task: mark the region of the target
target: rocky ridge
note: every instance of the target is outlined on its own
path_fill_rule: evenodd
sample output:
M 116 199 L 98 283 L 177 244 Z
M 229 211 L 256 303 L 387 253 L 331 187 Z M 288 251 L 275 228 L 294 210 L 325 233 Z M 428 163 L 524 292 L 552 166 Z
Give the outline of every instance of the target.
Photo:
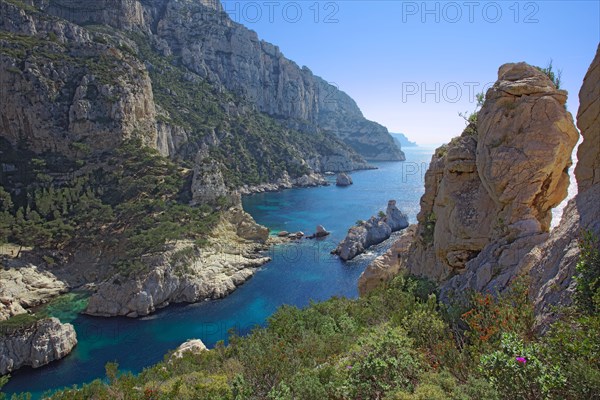
M 55 318 L 49 318 L 38 321 L 33 325 L 7 335 L 0 332 L 0 375 L 6 374 L 19 368 L 27 365 L 36 368 L 62 358 L 71 352 L 77 343 L 75 331 L 71 324 L 61 324 L 59 320 Z
M 296 188 L 307 188 L 321 186 L 328 186 L 329 184 L 327 180 L 323 176 L 323 175 L 312 172 L 313 173 L 306 174 L 297 178 L 291 179 L 289 175 L 286 173 L 274 183 L 267 183 L 253 186 L 245 185 L 239 188 L 237 192 L 241 195 L 245 195 L 268 192 L 275 192 L 287 189 Z
M 350 260 L 362 253 L 371 246 L 382 242 L 390 237 L 392 233 L 405 228 L 409 225 L 406 215 L 401 212 L 396 206 L 396 200 L 389 200 L 385 215 L 375 216 L 349 229 L 346 237 L 331 253 L 336 254 L 344 261 Z

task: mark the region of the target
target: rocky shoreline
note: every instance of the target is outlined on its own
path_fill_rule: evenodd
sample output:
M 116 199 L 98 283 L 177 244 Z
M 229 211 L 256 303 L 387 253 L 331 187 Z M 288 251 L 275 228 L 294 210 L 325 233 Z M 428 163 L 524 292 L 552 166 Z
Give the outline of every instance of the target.
M 96 285 L 86 310 L 87 314 L 106 317 L 115 316 L 125 316 L 133 318 L 147 315 L 172 303 L 191 303 L 211 299 L 217 299 L 225 297 L 253 276 L 260 267 L 270 261 L 270 257 L 264 257 L 261 253 L 271 245 L 268 229 L 257 224 L 250 215 L 237 206 L 227 211 L 218 225 L 212 233 L 207 245 L 199 248 L 191 241 L 179 241 L 170 245 L 168 250 L 160 254 L 149 256 L 144 259 L 147 270 L 132 277 L 119 276 L 113 277 Z
M 251 186 L 245 185 L 238 189 L 237 192 L 241 195 L 248 195 L 269 192 L 276 192 L 293 188 L 306 188 L 322 186 L 329 186 L 330 184 L 324 176 L 318 173 L 313 172 L 294 179 L 290 178 L 286 171 L 281 179 L 280 177 L 276 182 Z

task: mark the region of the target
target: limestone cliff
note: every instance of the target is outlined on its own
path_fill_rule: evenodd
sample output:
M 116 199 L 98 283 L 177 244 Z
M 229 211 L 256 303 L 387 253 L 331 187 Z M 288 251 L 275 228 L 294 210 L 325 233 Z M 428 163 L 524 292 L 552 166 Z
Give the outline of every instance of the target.
M 26 365 L 37 368 L 64 357 L 69 354 L 77 342 L 75 330 L 71 324 L 61 324 L 59 320 L 55 318 L 49 318 L 41 320 L 30 326 L 11 333 L 10 335 L 6 335 L 0 332 L 0 375 L 6 374 L 19 368 Z
M 131 276 L 118 274 L 98 284 L 96 289 L 89 301 L 86 313 L 101 316 L 122 316 L 135 317 L 147 315 L 172 303 L 193 302 L 224 297 L 253 276 L 259 267 L 271 260 L 257 254 L 257 250 L 265 250 L 268 237 L 268 229 L 256 224 L 250 216 L 239 208 L 233 208 L 224 213 L 223 220 L 213 232 L 208 243 L 200 248 L 190 241 L 180 241 L 172 244 L 168 250 L 160 254 L 144 257 L 143 263 L 146 269 Z
M 146 145 L 154 146 L 157 139 L 155 107 L 151 83 L 143 62 L 116 47 L 94 41 L 91 33 L 82 27 L 63 21 L 43 17 L 40 13 L 28 12 L 3 0 L 0 4 L 0 72 L 0 95 L 3 100 L 0 104 L 0 138 L 15 146 L 20 145 L 37 153 L 52 152 L 78 157 L 83 147 L 101 151 L 111 148 L 123 140 L 133 137 L 140 138 Z
M 105 25 L 121 30 L 127 34 L 131 32 L 140 33 L 151 39 L 152 44 L 163 56 L 178 58 L 185 69 L 218 88 L 226 89 L 245 99 L 258 110 L 275 118 L 293 129 L 312 133 L 323 132 L 335 135 L 368 160 L 403 160 L 404 156 L 386 129 L 379 124 L 366 120 L 353 99 L 333 85 L 316 76 L 306 67 L 301 67 L 284 57 L 278 47 L 260 40 L 256 33 L 237 23 L 233 22 L 223 10 L 219 1 L 175 0 L 97 0 L 92 3 L 82 0 L 28 0 L 46 13 L 80 25 Z
M 220 3 L 211 1 L 133 0 L 102 0 L 91 3 L 83 0 L 30 0 L 15 2 L 3 0 L 0 4 L 2 17 L 0 21 L 0 95 L 11 100 L 0 102 L 0 150 L 25 149 L 37 155 L 65 156 L 73 160 L 92 158 L 97 163 L 100 155 L 132 137 L 176 160 L 193 164 L 208 155 L 223 173 L 228 191 L 244 186 L 277 182 L 287 173 L 293 180 L 311 173 L 368 168 L 368 163 L 351 148 L 354 142 L 367 140 L 354 132 L 365 131 L 366 137 L 373 138 L 370 157 L 374 159 L 401 159 L 402 155 L 385 132 L 379 136 L 375 133 L 386 129 L 364 119 L 353 101 L 340 91 L 338 103 L 329 106 L 331 87 L 324 95 L 316 90 L 318 78 L 277 53 L 271 63 L 266 52 L 276 47 L 257 40 L 255 33 L 231 21 L 221 10 Z M 291 100 L 287 92 L 269 86 L 274 82 L 302 84 L 307 82 L 306 96 Z M 250 86 L 265 88 L 264 96 L 255 98 L 248 95 Z M 12 164 L 3 168 L 23 169 Z M 258 43 L 258 47 L 246 48 L 251 43 Z M 208 12 L 219 18 L 206 18 Z M 346 143 L 339 139 L 348 136 Z
M 442 295 L 447 296 L 454 292 L 463 293 L 466 289 L 495 291 L 503 290 L 514 277 L 523 271 L 522 261 L 530 251 L 548 240 L 551 209 L 566 197 L 569 180 L 567 172 L 571 164 L 570 155 L 579 137 L 571 116 L 565 109 L 566 92 L 556 89 L 551 80 L 541 71 L 524 63 L 502 65 L 499 70 L 498 80 L 488 92 L 476 124 L 469 126 L 462 135 L 436 151 L 425 177 L 425 193 L 422 198 L 415 238 L 406 251 L 398 252 L 397 257 L 385 256 L 368 267 L 361 279 L 361 288 L 371 287 L 377 280 L 390 275 L 387 270 L 399 271 L 404 270 L 427 277 L 441 284 Z
M 258 40 L 255 33 L 230 20 L 217 0 L 0 0 L 0 196 L 0 210 L 13 224 L 0 232 L 10 240 L 32 244 L 34 256 L 52 256 L 35 268 L 11 264 L 3 274 L 0 312 L 3 317 L 13 316 L 70 288 L 88 285 L 98 290 L 91 302 L 89 312 L 105 315 L 140 315 L 174 301 L 190 301 L 223 296 L 249 277 L 264 260 L 253 256 L 253 251 L 264 245 L 265 228 L 256 226 L 248 215 L 223 211 L 240 203 L 239 195 L 261 191 L 326 184 L 320 172 L 370 168 L 353 146 L 372 159 L 402 159 L 402 155 L 383 127 L 365 120 L 352 98 L 285 58 L 275 46 Z M 153 256 L 164 242 L 144 254 L 128 255 L 126 237 L 156 229 L 158 235 L 177 228 L 183 219 L 138 228 L 145 216 L 156 219 L 172 210 L 196 217 L 199 225 L 210 227 L 213 215 L 222 213 L 218 230 L 227 231 L 225 243 L 241 243 L 239 248 L 222 249 L 213 237 L 207 248 L 195 249 L 184 231 L 161 256 Z M 109 220 L 116 210 L 127 210 L 130 221 Z M 127 287 L 119 278 L 123 264 L 133 274 Z M 169 258 L 187 254 L 185 266 Z M 144 267 L 131 271 L 128 257 Z M 157 160 L 147 147 L 170 159 Z M 141 206 L 153 211 L 134 216 Z M 171 194 L 154 194 L 168 186 Z M 32 234 L 15 227 L 20 223 Z M 135 172 L 128 170 L 133 164 L 140 168 Z M 97 305 L 103 297 L 109 305 Z
M 479 114 L 477 127 L 478 131 L 477 162 L 479 176 L 495 207 L 493 226 L 489 242 L 476 257 L 465 265 L 466 271 L 450 280 L 445 286 L 445 290 L 463 290 L 468 287 L 477 290 L 502 290 L 519 272 L 519 262 L 535 246 L 547 240 L 551 217 L 551 209 L 560 203 L 566 196 L 569 183 L 568 169 L 571 165 L 571 153 L 579 137 L 571 116 L 565 109 L 566 93 L 556 89 L 548 77 L 533 67 L 521 63 L 506 65 L 500 68 L 498 82 L 487 92 L 485 104 Z

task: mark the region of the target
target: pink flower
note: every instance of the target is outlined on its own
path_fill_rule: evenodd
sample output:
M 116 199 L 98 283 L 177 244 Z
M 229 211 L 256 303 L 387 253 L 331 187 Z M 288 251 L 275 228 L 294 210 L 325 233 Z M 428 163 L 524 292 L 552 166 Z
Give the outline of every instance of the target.
M 526 365 L 527 361 L 528 360 L 524 357 L 518 356 L 517 358 L 516 356 L 516 361 L 521 364 Z

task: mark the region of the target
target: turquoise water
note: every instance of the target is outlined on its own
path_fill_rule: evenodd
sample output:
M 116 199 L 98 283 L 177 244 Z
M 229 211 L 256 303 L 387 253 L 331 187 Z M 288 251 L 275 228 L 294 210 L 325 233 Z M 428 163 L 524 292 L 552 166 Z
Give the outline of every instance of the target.
M 225 299 L 189 305 L 172 305 L 148 317 L 134 320 L 126 318 L 100 318 L 81 315 L 67 316 L 62 308 L 60 318 L 74 324 L 77 331 L 79 344 L 67 358 L 38 369 L 25 368 L 16 372 L 4 390 L 8 393 L 31 391 L 37 399 L 45 391 L 83 383 L 104 376 L 104 364 L 116 360 L 122 369 L 137 372 L 162 359 L 165 353 L 190 338 L 200 338 L 209 348 L 220 340 L 226 340 L 228 331 L 233 328 L 242 334 L 263 323 L 282 303 L 305 307 L 311 300 L 320 301 L 334 296 L 357 297 L 357 278 L 372 259 L 389 248 L 391 239 L 349 262 L 343 263 L 329 253 L 344 236 L 348 228 L 358 220 L 368 218 L 386 207 L 388 199 L 396 199 L 399 208 L 408 214 L 411 223 L 415 222 L 423 189 L 423 175 L 434 149 L 418 147 L 405 150 L 408 162 L 377 163 L 378 170 L 352 172 L 354 185 L 346 188 L 332 186 L 307 189 L 295 189 L 246 197 L 243 201 L 245 209 L 259 222 L 275 232 L 279 230 L 313 232 L 317 224 L 323 224 L 332 234 L 324 240 L 305 240 L 295 243 L 276 246 L 269 251 L 273 261 L 265 266 L 249 281 Z

